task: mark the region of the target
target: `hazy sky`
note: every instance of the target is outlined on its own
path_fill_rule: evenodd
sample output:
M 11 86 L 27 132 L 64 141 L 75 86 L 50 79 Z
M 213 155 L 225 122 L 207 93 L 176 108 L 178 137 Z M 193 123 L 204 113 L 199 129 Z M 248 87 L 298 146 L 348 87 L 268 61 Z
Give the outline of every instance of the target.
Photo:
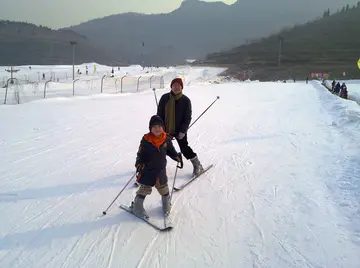
M 74 25 L 96 18 L 103 17 L 109 15 L 127 12 L 152 13 L 167 13 L 172 11 L 180 6 L 182 0 L 0 0 L 0 19 L 5 20 L 25 21 L 30 23 L 39 24 L 53 28 L 59 28 Z M 229 4 L 236 2 L 236 0 L 223 0 L 222 2 Z M 221 1 L 219 0 L 205 0 L 209 2 Z

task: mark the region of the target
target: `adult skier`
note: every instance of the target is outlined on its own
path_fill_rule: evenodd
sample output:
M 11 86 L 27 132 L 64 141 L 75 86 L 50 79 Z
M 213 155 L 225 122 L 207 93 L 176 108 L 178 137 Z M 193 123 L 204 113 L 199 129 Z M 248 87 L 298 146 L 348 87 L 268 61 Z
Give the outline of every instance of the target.
M 180 148 L 180 150 L 184 157 L 188 160 L 190 160 L 193 165 L 193 176 L 197 175 L 203 171 L 203 168 L 199 160 L 197 155 L 188 144 L 187 136 L 187 132 L 192 118 L 192 108 L 190 99 L 185 95 L 183 93 L 183 82 L 181 78 L 176 78 L 172 80 L 170 87 L 171 87 L 171 91 L 163 95 L 160 100 L 158 106 L 157 115 L 160 116 L 165 123 L 165 129 L 168 134 L 175 138 Z

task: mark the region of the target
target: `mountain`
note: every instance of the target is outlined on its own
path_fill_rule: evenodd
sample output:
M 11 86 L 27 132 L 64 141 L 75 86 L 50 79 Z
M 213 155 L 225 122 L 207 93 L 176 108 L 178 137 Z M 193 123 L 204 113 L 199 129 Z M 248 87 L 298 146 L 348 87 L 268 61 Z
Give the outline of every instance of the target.
M 147 15 L 134 13 L 119 14 L 93 20 L 68 28 L 86 36 L 101 47 L 115 55 L 120 55 L 122 60 L 130 64 L 139 63 L 163 65 L 183 63 L 186 58 L 204 59 L 208 53 L 226 50 L 260 37 L 266 36 L 277 31 L 286 26 L 290 26 L 313 19 L 320 14 L 327 8 L 338 8 L 339 4 L 334 0 L 320 0 L 316 1 L 308 0 L 299 1 L 277 0 L 268 1 L 258 0 L 240 0 L 231 5 L 227 5 L 222 2 L 206 2 L 195 0 L 188 0 L 183 2 L 179 8 L 168 14 Z M 346 0 L 351 3 L 355 0 Z
M 360 77 L 360 72 L 356 64 L 360 56 L 359 52 L 360 42 L 359 28 L 360 22 L 360 2 L 358 2 L 357 7 L 346 6 L 339 12 L 332 14 L 325 12 L 323 18 L 282 31 L 253 43 L 239 46 L 228 51 L 210 54 L 206 59 L 194 64 L 205 64 L 226 65 L 231 67 L 229 74 L 242 76 L 244 72 L 251 73 L 253 78 L 258 79 L 269 79 L 290 78 L 294 77 L 303 79 L 312 72 L 328 72 L 334 77 L 340 77 L 345 71 L 348 77 Z M 280 45 L 280 38 L 283 39 L 281 53 L 280 67 L 278 64 L 278 60 Z
M 86 37 L 71 30 L 53 30 L 49 28 L 32 24 L 22 22 L 0 21 L 0 65 L 6 66 L 9 65 L 41 65 L 72 64 L 72 49 L 70 41 L 76 41 L 77 45 L 75 49 L 75 60 L 76 64 L 87 62 L 95 62 L 107 64 L 115 63 L 112 57 L 91 41 Z

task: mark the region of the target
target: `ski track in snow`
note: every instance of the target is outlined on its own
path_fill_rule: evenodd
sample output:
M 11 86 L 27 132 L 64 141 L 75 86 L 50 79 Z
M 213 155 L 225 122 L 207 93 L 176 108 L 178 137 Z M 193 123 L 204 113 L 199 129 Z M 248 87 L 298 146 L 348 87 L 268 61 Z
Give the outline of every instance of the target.
M 334 99 L 315 82 L 310 85 L 301 84 L 261 83 L 196 84 L 196 79 L 203 71 L 193 68 L 187 75 L 186 93 L 193 101 L 193 121 L 219 95 L 221 99 L 189 130 L 189 141 L 205 167 L 212 163 L 213 167 L 183 190 L 173 193 L 172 216 L 174 227 L 170 232 L 159 232 L 133 216 L 116 207 L 120 204 L 129 204 L 138 188 L 128 187 L 105 216 L 98 216 L 131 177 L 137 149 L 142 136 L 148 129 L 148 119 L 156 111 L 152 93 L 102 99 L 72 99 L 60 101 L 43 101 L 16 106 L 3 110 L 2 119 L 11 122 L 22 120 L 24 124 L 9 125 L 0 136 L 0 206 L 6 216 L 0 225 L 0 263 L 3 267 L 185 267 L 355 267 L 360 262 L 359 251 L 360 243 L 355 202 L 351 194 L 351 179 L 358 175 L 356 150 L 351 147 L 359 137 L 354 130 L 358 123 L 343 124 L 337 119 L 340 115 L 332 110 L 343 105 L 342 100 Z M 154 188 L 152 195 L 146 198 L 145 207 L 154 219 L 162 223 L 160 194 Z M 184 160 L 184 168 L 178 171 L 177 185 L 183 184 L 192 172 L 190 161 Z M 168 185 L 172 185 L 176 162 L 168 159 Z M 355 120 L 356 112 L 351 112 L 346 120 Z M 354 168 L 348 167 L 349 163 L 355 163 Z M 334 143 L 341 136 L 343 141 Z

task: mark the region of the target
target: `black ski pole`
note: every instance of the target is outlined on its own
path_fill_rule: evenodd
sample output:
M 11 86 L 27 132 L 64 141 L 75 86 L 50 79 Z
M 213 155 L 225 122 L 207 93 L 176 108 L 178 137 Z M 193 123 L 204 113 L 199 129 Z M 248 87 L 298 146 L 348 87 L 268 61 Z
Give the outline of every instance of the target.
M 192 128 L 190 127 L 192 126 L 198 121 L 203 114 L 205 114 L 206 111 L 221 97 L 217 96 L 218 97 L 214 100 L 216 101 L 213 101 L 197 119 L 190 125 L 188 129 Z
M 109 209 L 117 199 L 120 195 L 125 189 L 134 177 L 135 177 L 136 173 L 136 171 L 133 176 L 130 179 L 119 193 L 114 199 L 111 203 L 107 208 L 106 210 L 101 213 L 104 215 L 106 215 L 108 210 L 109 210 Z
M 157 97 L 155 91 L 157 89 L 153 88 L 154 95 L 157 107 L 158 107 L 158 102 Z

